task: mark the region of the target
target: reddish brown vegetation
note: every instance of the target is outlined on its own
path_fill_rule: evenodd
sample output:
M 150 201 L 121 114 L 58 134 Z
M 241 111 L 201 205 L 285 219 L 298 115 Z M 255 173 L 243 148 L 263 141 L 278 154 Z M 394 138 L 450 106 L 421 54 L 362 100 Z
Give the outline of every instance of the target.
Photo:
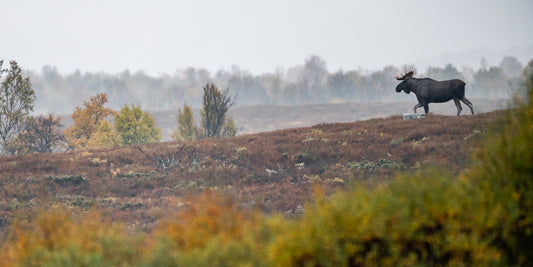
M 304 202 L 310 200 L 314 185 L 320 184 L 326 193 L 348 185 L 352 181 L 372 180 L 380 182 L 392 177 L 392 173 L 400 169 L 415 169 L 422 165 L 439 166 L 457 174 L 466 163 L 470 143 L 483 133 L 487 126 L 495 121 L 498 111 L 471 116 L 452 117 L 433 115 L 421 120 L 404 121 L 399 116 L 351 123 L 320 124 L 311 127 L 240 136 L 232 138 L 207 139 L 191 142 L 171 142 L 142 145 L 142 152 L 134 146 L 57 154 L 40 154 L 0 158 L 0 225 L 2 233 L 12 218 L 26 214 L 35 209 L 61 203 L 82 209 L 96 207 L 102 210 L 104 215 L 127 222 L 131 227 L 148 230 L 163 218 L 186 204 L 188 195 L 196 194 L 210 188 L 235 195 L 243 207 L 250 206 L 258 207 L 265 212 L 281 212 L 291 215 L 297 214 Z M 175 164 L 164 172 L 157 162 L 146 155 L 154 155 L 163 160 L 173 160 Z

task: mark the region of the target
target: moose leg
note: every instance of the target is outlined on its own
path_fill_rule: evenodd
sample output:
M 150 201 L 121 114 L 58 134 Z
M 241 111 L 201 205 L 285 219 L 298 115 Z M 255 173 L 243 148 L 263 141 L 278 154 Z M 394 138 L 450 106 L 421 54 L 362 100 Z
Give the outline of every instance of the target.
M 423 107 L 423 104 L 422 103 L 418 103 L 418 104 L 414 106 L 414 113 L 416 113 L 417 108 Z
M 427 103 L 423 105 L 425 113 L 426 115 L 428 113 L 429 109 L 428 103 Z
M 457 108 L 457 116 L 459 116 L 462 110 L 462 108 L 460 102 L 458 98 L 455 98 L 453 99 Z
M 473 104 L 467 99 L 465 98 L 467 97 L 464 97 L 460 100 L 464 103 L 470 108 L 472 115 L 474 115 Z

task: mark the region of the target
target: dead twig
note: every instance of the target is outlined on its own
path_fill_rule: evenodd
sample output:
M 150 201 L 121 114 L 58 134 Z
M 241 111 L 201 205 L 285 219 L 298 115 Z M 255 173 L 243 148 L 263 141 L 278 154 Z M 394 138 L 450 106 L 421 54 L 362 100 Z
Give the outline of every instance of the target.
M 179 160 L 177 156 L 182 153 L 182 152 L 185 147 L 185 145 L 184 145 L 179 148 L 177 152 L 170 154 L 165 155 L 157 154 L 156 152 L 152 152 L 152 155 L 147 152 L 143 150 L 141 146 L 137 146 L 136 149 L 140 152 L 157 167 L 161 168 L 161 173 L 165 174 L 173 167 L 179 163 Z

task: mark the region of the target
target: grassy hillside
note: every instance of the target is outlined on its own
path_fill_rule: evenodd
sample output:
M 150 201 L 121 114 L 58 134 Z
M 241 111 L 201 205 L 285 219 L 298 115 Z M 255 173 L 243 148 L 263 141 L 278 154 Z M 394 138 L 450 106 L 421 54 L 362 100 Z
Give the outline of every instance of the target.
M 493 124 L 500 112 L 492 112 L 470 116 L 451 116 L 429 115 L 426 119 L 405 121 L 398 116 L 348 123 L 321 124 L 310 127 L 246 135 L 225 139 L 210 139 L 184 143 L 172 142 L 58 154 L 36 154 L 28 156 L 0 158 L 0 229 L 3 233 L 13 219 L 50 206 L 61 205 L 81 210 L 87 210 L 93 207 L 103 211 L 104 216 L 126 222 L 132 228 L 148 231 L 171 211 L 179 210 L 188 203 L 189 197 L 210 189 L 234 196 L 242 207 L 255 207 L 267 213 L 278 212 L 290 217 L 301 213 L 305 202 L 312 200 L 312 193 L 318 184 L 327 195 L 337 188 L 347 188 L 355 181 L 378 184 L 388 181 L 395 172 L 402 170 L 415 171 L 424 166 L 436 166 L 457 175 L 467 163 L 474 142 L 478 141 L 489 125 Z
M 227 139 L 215 139 L 186 143 L 166 143 L 64 154 L 1 158 L 1 170 L 3 235 L 0 253 L 4 266 L 448 266 L 529 266 L 533 261 L 533 214 L 533 167 L 533 108 L 533 80 L 529 80 L 528 102 L 513 110 L 458 117 L 433 116 L 420 120 L 404 121 L 397 117 L 350 123 L 323 124 L 310 127 L 243 136 Z

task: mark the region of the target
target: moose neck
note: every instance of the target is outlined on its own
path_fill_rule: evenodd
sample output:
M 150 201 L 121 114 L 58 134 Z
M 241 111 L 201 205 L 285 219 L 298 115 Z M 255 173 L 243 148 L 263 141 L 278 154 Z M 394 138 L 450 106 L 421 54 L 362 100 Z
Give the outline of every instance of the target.
M 404 82 L 406 82 L 409 89 L 409 90 L 415 94 L 419 93 L 418 92 L 417 83 L 418 85 L 418 79 L 414 78 L 407 78 L 409 79 Z

